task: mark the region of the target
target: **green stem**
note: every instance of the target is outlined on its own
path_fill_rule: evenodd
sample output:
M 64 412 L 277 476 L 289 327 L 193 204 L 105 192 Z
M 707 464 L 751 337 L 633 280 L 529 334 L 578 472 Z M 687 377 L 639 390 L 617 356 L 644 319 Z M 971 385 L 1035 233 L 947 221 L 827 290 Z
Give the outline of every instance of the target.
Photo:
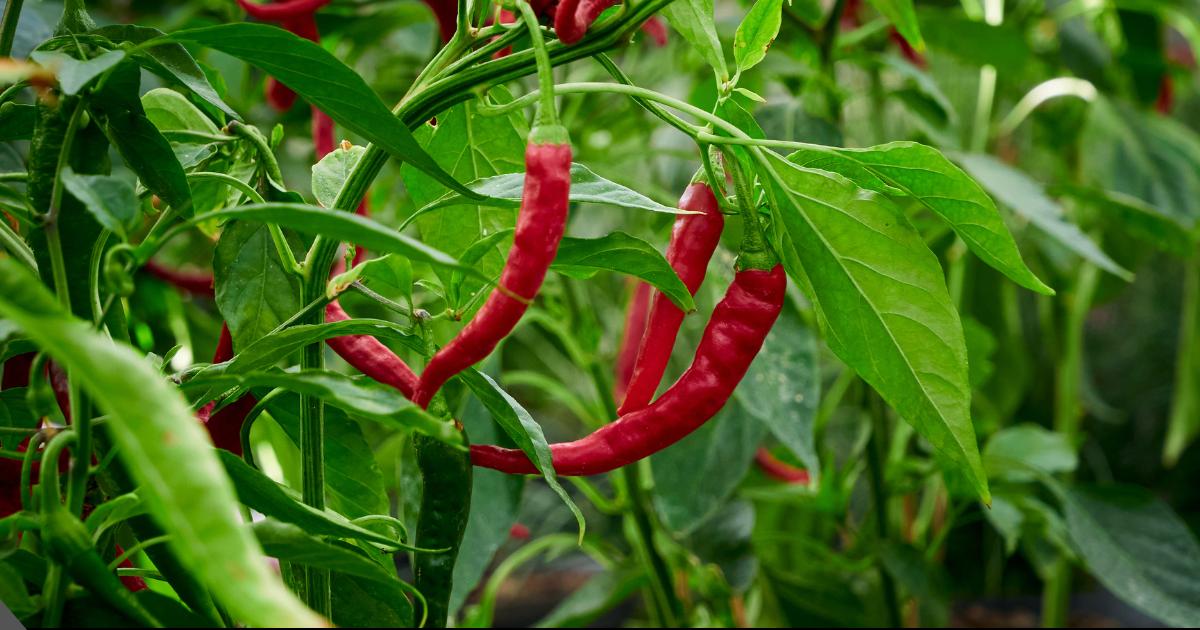
M 540 88 L 540 102 L 537 115 L 536 126 L 555 126 L 559 124 L 555 100 L 554 89 L 553 67 L 547 52 L 538 18 L 531 5 L 523 0 L 518 0 L 517 4 L 529 33 L 535 57 Z
M 111 561 L 108 566 L 109 570 L 115 572 L 121 563 L 146 548 L 170 541 L 170 535 L 164 535 L 144 540 L 140 540 L 133 546 L 125 550 Z
M 777 258 L 768 247 L 759 216 L 751 176 L 742 169 L 737 155 L 728 153 L 724 162 L 726 168 L 732 177 L 737 193 L 737 199 L 743 220 L 743 239 L 738 260 L 738 269 L 771 269 L 777 262 Z
M 1182 302 L 1179 325 L 1179 337 L 1169 424 L 1164 446 L 1163 461 L 1165 466 L 1173 467 L 1200 427 L 1196 421 L 1198 394 L 1195 384 L 1200 373 L 1200 357 L 1197 353 L 1197 342 L 1200 337 L 1200 257 L 1195 255 L 1184 261 L 1184 276 Z
M 978 92 L 970 145 L 972 151 L 978 153 L 985 151 L 990 133 L 990 124 L 993 107 L 997 77 L 995 66 L 985 65 L 980 70 Z
M 253 203 L 260 204 L 267 203 L 261 194 L 250 185 L 237 178 L 227 174 L 216 172 L 201 171 L 189 173 L 186 176 L 188 180 L 204 180 L 217 181 L 225 184 L 245 194 Z
M 24 0 L 7 0 L 2 18 L 0 18 L 0 57 L 7 57 L 11 55 L 16 30 Z
M 880 549 L 889 543 L 890 537 L 890 530 L 888 518 L 888 492 L 884 468 L 884 462 L 886 450 L 886 421 L 884 405 L 876 393 L 869 391 L 868 395 L 871 402 L 869 413 L 872 423 L 872 429 L 869 442 L 867 446 L 868 470 L 872 492 L 874 519 Z M 901 627 L 901 617 L 895 581 L 880 561 L 878 565 L 882 590 L 890 626 L 896 628 Z
M 58 461 L 63 450 L 77 441 L 77 436 L 74 431 L 64 431 L 52 438 L 43 451 L 39 482 L 41 497 L 40 511 L 45 512 L 49 510 L 61 508 L 61 497 L 58 467 Z

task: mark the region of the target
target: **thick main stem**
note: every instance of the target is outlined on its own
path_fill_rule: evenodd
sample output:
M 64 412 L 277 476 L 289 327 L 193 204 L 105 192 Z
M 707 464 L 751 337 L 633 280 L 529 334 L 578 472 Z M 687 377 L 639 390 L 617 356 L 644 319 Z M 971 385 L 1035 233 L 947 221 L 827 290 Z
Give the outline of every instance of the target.
M 0 57 L 6 57 L 11 55 L 13 45 L 15 37 L 15 31 L 18 23 L 24 0 L 7 0 L 2 18 L 0 20 Z

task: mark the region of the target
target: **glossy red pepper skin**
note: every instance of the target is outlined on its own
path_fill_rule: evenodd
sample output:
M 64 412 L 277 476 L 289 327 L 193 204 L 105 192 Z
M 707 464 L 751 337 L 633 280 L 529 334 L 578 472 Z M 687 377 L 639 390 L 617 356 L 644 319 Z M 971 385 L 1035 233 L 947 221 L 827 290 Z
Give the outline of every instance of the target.
M 666 46 L 668 42 L 668 31 L 666 26 L 662 19 L 657 16 L 651 16 L 647 21 L 642 24 L 641 30 L 645 33 L 653 40 L 658 47 Z
M 349 364 L 376 381 L 392 386 L 411 399 L 416 389 L 418 378 L 406 363 L 381 342 L 369 335 L 351 335 L 327 340 L 328 345 Z M 335 300 L 327 305 L 325 315 L 326 322 L 346 321 L 349 317 Z
M 810 483 L 810 476 L 807 470 L 794 466 L 776 458 L 766 447 L 760 447 L 755 453 L 755 461 L 762 472 L 772 478 L 786 483 L 805 484 Z
M 144 264 L 143 269 L 154 277 L 191 294 L 211 297 L 215 295 L 212 275 L 205 272 L 188 272 L 167 267 L 158 263 L 151 259 Z
M 454 339 L 436 353 L 423 372 L 413 401 L 424 408 L 448 379 L 485 358 L 512 331 L 539 290 L 556 253 L 565 228 L 569 201 L 571 150 L 570 143 L 541 143 L 534 140 L 527 145 L 525 160 L 526 173 L 521 205 L 511 248 L 497 287 L 471 321 Z M 536 138 L 539 131 L 536 127 L 530 136 Z
M 648 407 L 624 416 L 577 441 L 552 445 L 551 450 L 555 471 L 560 475 L 575 476 L 602 474 L 645 458 L 675 443 L 701 426 L 721 409 L 742 379 L 782 310 L 786 291 L 786 278 L 781 265 L 769 270 L 747 269 L 737 273 L 724 298 L 715 308 L 690 367 L 667 391 Z M 515 474 L 536 474 L 535 468 L 522 451 L 487 445 L 471 445 L 471 455 L 473 464 Z
M 245 419 L 257 402 L 253 395 L 247 394 L 230 403 L 213 414 L 216 402 L 210 402 L 196 412 L 197 417 L 205 426 L 215 446 L 242 456 L 241 432 Z M 231 335 L 227 325 L 223 325 L 212 363 L 218 363 L 230 360 L 234 357 Z
M 698 182 L 687 187 L 678 204 L 680 209 L 702 213 L 691 215 L 678 215 L 674 225 L 666 258 L 691 294 L 695 295 L 702 283 L 709 263 L 718 245 L 724 225 L 724 219 L 712 190 L 707 184 Z M 661 293 L 656 293 L 626 393 L 618 410 L 618 415 L 623 415 L 646 407 L 652 400 L 666 370 L 685 313 Z
M 244 0 L 237 0 L 238 4 L 250 16 L 260 20 L 276 22 L 283 28 L 299 36 L 314 42 L 320 40 L 314 15 L 316 11 L 328 4 L 332 0 L 289 0 L 268 4 L 261 4 Z M 276 110 L 282 112 L 289 110 L 295 103 L 297 96 L 292 90 L 279 82 L 273 77 L 269 77 L 266 86 L 266 101 Z
M 627 309 L 624 331 L 617 359 L 614 387 L 614 395 L 617 402 L 624 399 L 635 368 L 639 348 L 646 331 L 652 293 L 652 286 L 632 278 L 634 286 L 633 296 Z

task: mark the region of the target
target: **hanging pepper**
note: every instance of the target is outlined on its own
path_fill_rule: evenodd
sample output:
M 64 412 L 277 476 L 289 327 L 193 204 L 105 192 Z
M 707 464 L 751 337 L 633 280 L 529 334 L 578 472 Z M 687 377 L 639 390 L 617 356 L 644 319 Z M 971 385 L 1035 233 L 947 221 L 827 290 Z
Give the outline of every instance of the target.
M 327 340 L 328 345 L 349 364 L 374 380 L 390 385 L 398 390 L 405 396 L 412 399 L 417 386 L 418 378 L 405 362 L 380 341 L 369 335 L 350 335 Z M 325 315 L 326 322 L 346 321 L 349 317 L 335 300 L 327 305 Z
M 724 225 L 724 219 L 711 188 L 706 183 L 699 182 L 689 185 L 679 202 L 679 208 L 700 213 L 678 215 L 674 225 L 666 258 L 691 294 L 695 295 L 705 276 L 708 264 L 719 242 Z M 659 292 L 655 297 L 627 391 L 618 411 L 618 416 L 644 408 L 653 398 L 668 364 L 685 313 Z
M 204 424 L 215 446 L 229 451 L 238 455 L 242 455 L 241 430 L 246 418 L 257 402 L 253 395 L 247 394 L 230 403 L 214 413 L 216 402 L 209 402 L 196 413 L 197 418 Z M 234 358 L 231 335 L 227 324 L 223 324 L 212 362 L 217 364 Z
M 425 598 L 427 616 L 426 627 L 443 628 L 447 626 L 449 613 L 449 602 L 453 586 L 453 571 L 468 521 L 471 499 L 473 471 L 469 454 L 444 443 L 418 434 L 414 436 L 417 463 L 422 479 L 422 489 L 416 533 L 416 543 L 420 548 L 440 550 L 435 552 L 416 552 L 414 556 L 414 584 Z M 433 401 L 432 410 L 444 417 L 450 417 L 440 396 Z
M 331 0 L 289 0 L 268 4 L 261 4 L 245 0 L 237 0 L 239 6 L 255 19 L 275 22 L 288 31 L 315 42 L 319 40 L 315 17 L 316 11 L 328 4 Z M 291 108 L 296 99 L 296 93 L 272 77 L 268 79 L 266 90 L 266 100 L 277 111 L 286 111 Z
M 769 270 L 750 268 L 738 271 L 724 298 L 716 307 L 701 339 L 691 366 L 668 390 L 648 407 L 625 415 L 580 440 L 551 445 L 552 460 L 556 474 L 572 476 L 601 474 L 632 463 L 663 450 L 700 427 L 723 407 L 745 374 L 781 311 L 786 291 L 786 277 L 780 264 Z M 522 451 L 487 445 L 473 445 L 471 449 L 472 462 L 476 465 L 516 474 L 535 474 L 537 470 Z
M 201 272 L 187 272 L 171 268 L 160 264 L 151 259 L 144 264 L 143 269 L 153 276 L 188 293 L 204 296 L 215 296 L 212 274 Z
M 625 398 L 629 383 L 633 375 L 639 347 L 646 331 L 652 290 L 651 285 L 631 278 L 635 288 L 626 315 L 624 331 L 619 352 L 617 357 L 614 387 L 614 398 L 619 401 Z

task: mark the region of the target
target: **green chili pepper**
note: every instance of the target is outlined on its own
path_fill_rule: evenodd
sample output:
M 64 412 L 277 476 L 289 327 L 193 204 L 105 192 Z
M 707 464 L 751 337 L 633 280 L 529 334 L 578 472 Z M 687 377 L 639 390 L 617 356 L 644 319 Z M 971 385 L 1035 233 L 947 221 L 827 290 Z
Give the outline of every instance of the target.
M 419 552 L 415 554 L 415 585 L 427 601 L 427 627 L 444 628 L 448 624 L 449 604 L 453 583 L 453 570 L 468 520 L 472 486 L 472 467 L 468 453 L 436 440 L 416 434 L 415 439 L 417 463 L 422 475 L 423 487 L 416 533 L 416 545 L 426 549 L 447 549 L 443 552 Z M 445 412 L 445 406 L 440 395 L 435 397 L 432 406 L 437 411 Z

